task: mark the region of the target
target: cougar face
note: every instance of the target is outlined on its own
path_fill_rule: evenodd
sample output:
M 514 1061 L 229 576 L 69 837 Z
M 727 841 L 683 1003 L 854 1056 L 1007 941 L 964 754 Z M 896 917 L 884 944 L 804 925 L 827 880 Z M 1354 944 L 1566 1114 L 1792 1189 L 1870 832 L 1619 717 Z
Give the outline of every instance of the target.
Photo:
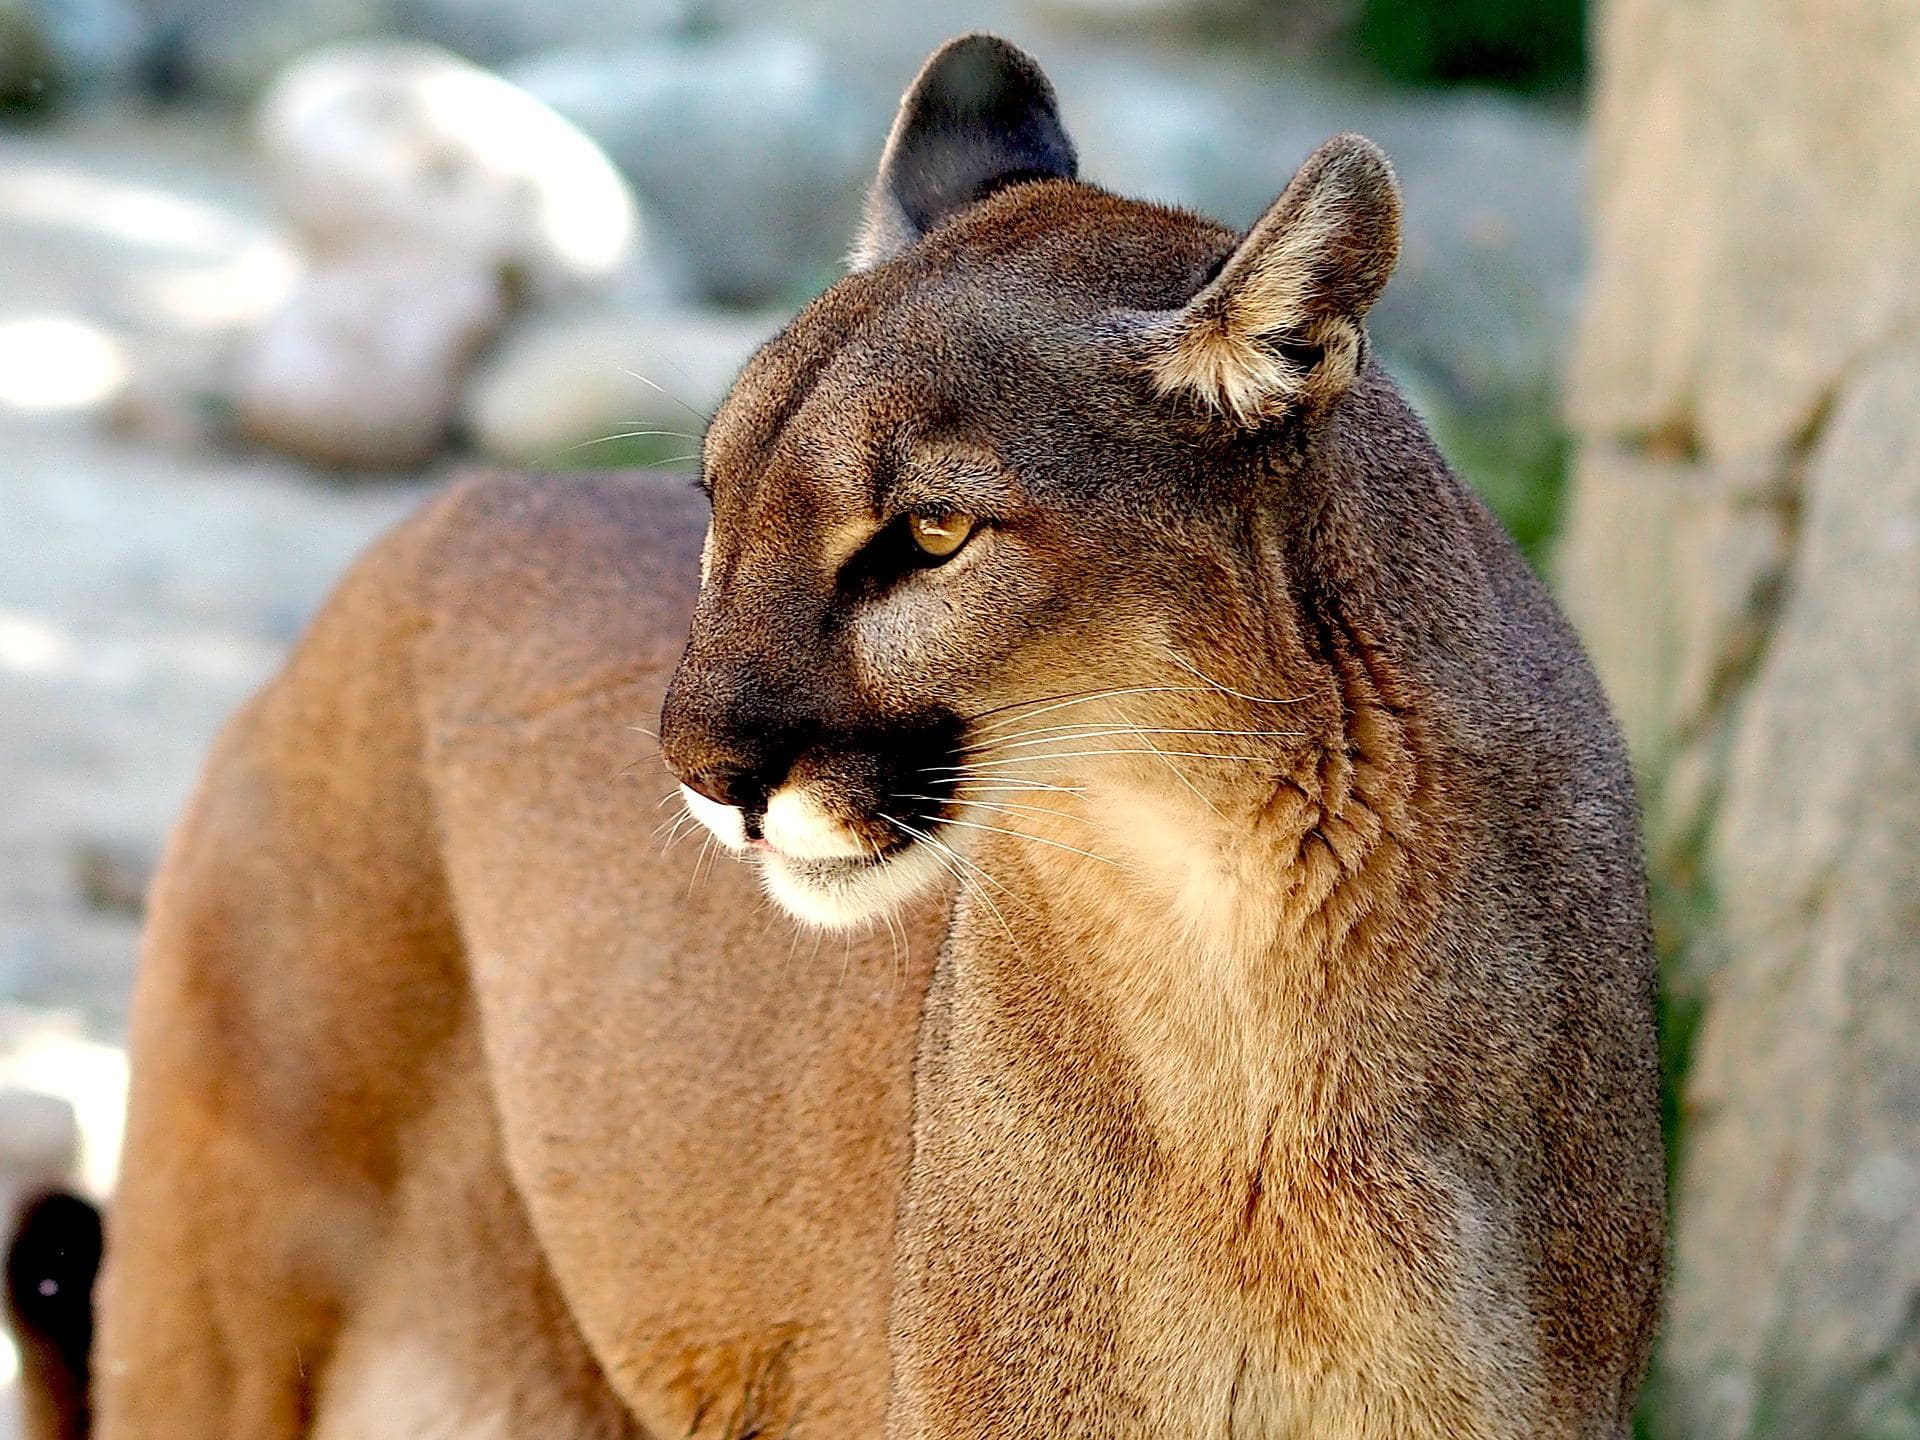
M 692 636 L 665 703 L 661 740 L 693 814 L 726 845 L 757 860 L 771 893 L 801 919 L 834 926 L 866 920 L 949 878 L 968 881 L 965 836 L 1122 779 L 1124 766 L 1072 766 L 1072 759 L 1195 747 L 1141 743 L 1140 722 L 1200 733 L 1246 726 L 1230 680 L 1248 646 L 1270 654 L 1266 598 L 1275 581 L 1273 540 L 1251 521 L 1258 492 L 1309 461 L 1312 431 L 1361 363 L 1359 315 L 1384 281 L 1398 224 L 1390 171 L 1370 144 L 1348 136 L 1325 147 L 1247 239 L 1190 214 L 1119 199 L 1080 182 L 1045 79 L 1017 50 L 979 36 L 941 51 L 904 102 L 871 199 L 856 268 L 750 361 L 706 435 L 701 468 L 713 512 Z

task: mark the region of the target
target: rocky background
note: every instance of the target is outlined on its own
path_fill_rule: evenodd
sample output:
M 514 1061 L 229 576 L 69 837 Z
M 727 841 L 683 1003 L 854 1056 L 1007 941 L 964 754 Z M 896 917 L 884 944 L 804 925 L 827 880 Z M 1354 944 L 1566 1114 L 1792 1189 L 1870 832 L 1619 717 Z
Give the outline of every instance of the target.
M 1660 1440 L 1909 1440 L 1920 1435 L 1920 604 L 1920 9 L 1902 0 L 1611 0 L 1603 13 L 1594 99 L 1595 255 L 1569 390 L 1580 450 L 1557 569 L 1641 759 L 1667 969 L 1669 1062 L 1676 1078 L 1677 1242 L 1669 1321 L 1650 1405 Z
M 347 559 L 454 469 L 477 462 L 562 469 L 687 464 L 702 422 L 751 348 L 835 276 L 896 98 L 926 52 L 953 32 L 991 27 L 1031 48 L 1055 76 L 1090 179 L 1248 222 L 1325 135 L 1359 128 L 1394 154 L 1408 198 L 1405 260 L 1373 323 L 1376 340 L 1455 460 L 1567 594 L 1615 691 L 1646 775 L 1669 986 L 1668 1035 L 1682 1182 L 1675 1314 L 1647 1419 L 1657 1437 L 1920 1437 L 1920 964 L 1916 964 L 1920 682 L 1909 631 L 1920 614 L 1920 353 L 1912 350 L 1920 256 L 1920 24 L 1900 0 L 1779 0 L 1760 24 L 1738 0 L 1610 0 L 1599 20 L 1590 150 L 1582 100 L 1589 18 L 1573 0 L 572 0 L 0 0 L 0 974 L 0 1204 L 48 1177 L 109 1189 L 125 1079 L 120 1044 L 145 882 L 219 721 L 269 672 Z

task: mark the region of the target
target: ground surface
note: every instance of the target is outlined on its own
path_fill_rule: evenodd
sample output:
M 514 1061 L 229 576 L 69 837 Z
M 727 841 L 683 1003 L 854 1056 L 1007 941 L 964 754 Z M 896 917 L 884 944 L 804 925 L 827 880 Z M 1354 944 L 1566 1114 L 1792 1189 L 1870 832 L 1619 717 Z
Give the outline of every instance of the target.
M 19 1089 L 68 1094 L 81 1114 L 87 1179 L 107 1181 L 124 1072 L 119 1053 L 137 941 L 139 887 L 222 719 L 274 667 L 306 617 L 353 554 L 414 503 L 428 481 L 415 478 L 348 484 L 255 455 L 116 435 L 107 420 L 120 373 L 161 349 L 197 347 L 272 299 L 285 260 L 266 229 L 235 141 L 217 132 L 158 126 L 149 119 L 0 132 L 0 818 L 0 1196 L 24 1181 L 35 1141 Z M 0 1440 L 14 1434 L 13 1396 L 0 1396 Z M 0 1351 L 0 1378 L 10 1378 L 12 1354 Z

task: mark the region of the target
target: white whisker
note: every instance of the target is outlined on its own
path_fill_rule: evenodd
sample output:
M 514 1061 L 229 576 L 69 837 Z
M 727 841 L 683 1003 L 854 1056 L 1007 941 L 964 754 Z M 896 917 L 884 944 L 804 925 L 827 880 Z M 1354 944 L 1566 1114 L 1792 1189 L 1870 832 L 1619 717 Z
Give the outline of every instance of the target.
M 1251 696 L 1208 681 L 1203 685 L 1144 685 L 1120 687 L 1061 695 L 1042 696 L 1031 700 L 1014 702 L 981 712 L 968 722 L 970 727 L 997 715 L 1007 715 L 1005 719 L 994 721 L 996 727 L 1036 718 L 1047 713 L 1077 705 L 1132 695 L 1219 692 L 1254 703 L 1288 705 L 1301 703 L 1305 697 L 1286 699 Z M 1013 713 L 1024 709 L 1032 712 L 1024 715 Z M 1208 679 L 1197 671 L 1193 671 L 1202 680 Z M 1184 668 L 1193 669 L 1182 662 Z
M 711 423 L 712 416 L 674 394 L 647 377 L 635 371 L 621 367 L 623 373 L 644 384 L 706 423 Z
M 570 454 L 576 451 L 598 445 L 639 438 L 661 437 L 666 438 L 677 438 L 696 443 L 699 437 L 678 431 L 650 429 L 642 429 L 611 434 L 580 442 L 562 449 L 558 454 Z
M 1023 839 L 1057 848 L 1124 870 L 1131 868 L 1107 857 L 1056 840 L 1006 828 L 946 817 L 931 817 L 933 823 L 974 829 Z
M 1101 729 L 1086 727 L 1057 727 L 1069 733 L 1054 737 L 1070 741 L 1123 736 L 1182 735 L 1230 738 L 1303 738 L 1304 732 L 1273 730 L 1232 730 L 1182 727 L 1142 727 L 1129 724 Z M 1054 742 L 1044 731 L 1036 732 L 1017 732 L 1016 736 L 990 742 L 985 745 L 963 747 L 962 754 L 988 753 L 997 750 L 1027 749 Z M 1036 734 L 1043 738 L 1027 739 L 1019 737 Z
M 1020 945 L 999 908 L 992 900 L 959 866 L 963 864 L 969 866 L 998 888 L 1007 889 L 988 873 L 927 832 L 908 825 L 890 816 L 882 815 L 882 819 L 911 837 L 929 846 L 941 862 L 965 888 L 983 903 L 993 914 L 1012 944 Z
M 1169 656 L 1178 664 L 1212 689 L 1249 703 L 1287 705 L 1301 703 L 1309 697 L 1276 698 L 1253 695 L 1222 683 L 1205 674 L 1173 648 L 1168 646 Z
M 711 855 L 715 842 L 715 837 L 709 834 L 704 842 L 691 870 L 683 899 L 690 899 L 701 877 L 703 867 Z
M 976 799 L 969 795 L 956 795 L 950 802 L 983 809 L 1013 813 L 1017 812 L 1050 815 L 1084 824 L 1093 823 L 1084 817 L 1050 807 L 1006 802 L 987 802 Z M 949 803 L 941 797 L 908 793 L 898 796 L 903 799 L 920 800 L 938 804 Z
M 1176 757 L 1252 763 L 1273 763 L 1275 757 L 1269 756 L 1139 748 L 1116 747 L 1086 751 L 1046 752 L 973 761 L 967 765 L 926 772 L 930 777 L 975 774 L 990 778 L 1006 778 L 997 768 L 1054 760 L 1114 756 L 1160 754 Z

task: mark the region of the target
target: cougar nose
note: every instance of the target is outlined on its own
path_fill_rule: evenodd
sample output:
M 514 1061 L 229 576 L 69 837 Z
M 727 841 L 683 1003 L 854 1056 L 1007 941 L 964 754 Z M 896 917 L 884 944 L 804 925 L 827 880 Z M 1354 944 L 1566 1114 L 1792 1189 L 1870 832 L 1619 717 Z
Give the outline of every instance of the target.
M 763 780 L 748 769 L 723 766 L 711 766 L 681 775 L 681 782 L 696 793 L 713 802 L 751 812 L 764 808 L 766 788 Z
M 714 803 L 738 808 L 750 817 L 765 807 L 766 798 L 784 779 L 795 751 L 791 729 L 781 711 L 778 690 L 750 670 L 698 666 L 690 659 L 682 661 L 663 701 L 660 728 L 661 755 L 672 772 L 691 791 Z

